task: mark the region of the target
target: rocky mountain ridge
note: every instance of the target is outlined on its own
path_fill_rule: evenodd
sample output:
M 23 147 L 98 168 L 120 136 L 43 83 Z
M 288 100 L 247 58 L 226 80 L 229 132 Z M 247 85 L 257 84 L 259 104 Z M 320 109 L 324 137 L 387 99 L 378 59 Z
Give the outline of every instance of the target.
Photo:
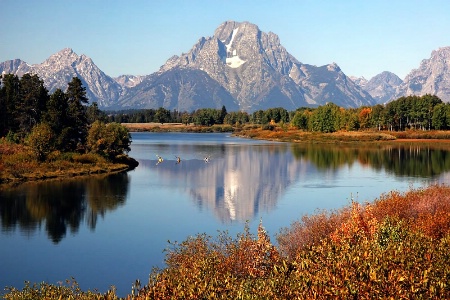
M 188 53 L 172 57 L 157 71 L 162 74 L 176 67 L 182 70 L 187 68 L 200 70 L 204 71 L 228 91 L 235 99 L 241 110 L 252 111 L 277 106 L 281 106 L 292 110 L 302 106 L 317 106 L 331 101 L 345 107 L 356 107 L 363 104 L 370 105 L 374 103 L 370 95 L 352 82 L 335 63 L 320 67 L 303 64 L 286 51 L 280 43 L 279 37 L 271 32 L 267 33 L 261 32 L 257 26 L 248 22 L 241 22 L 228 21 L 219 26 L 212 37 L 201 38 Z
M 427 94 L 437 95 L 443 102 L 450 102 L 450 47 L 443 47 L 432 51 L 430 58 L 422 60 L 418 68 L 413 70 L 402 80 L 396 75 L 390 72 L 385 71 L 375 76 L 368 81 L 364 78 L 360 78 L 352 77 L 352 80 L 364 90 L 368 92 L 378 103 L 385 103 L 399 98 L 403 96 L 416 95 L 421 96 Z
M 443 102 L 450 102 L 450 47 L 442 47 L 432 52 L 430 58 L 422 60 L 422 61 L 417 69 L 413 69 L 405 78 L 402 84 L 398 86 L 394 99 L 402 96 L 413 95 L 419 95 L 430 94 L 438 96 Z
M 272 32 L 264 33 L 257 26 L 248 22 L 227 21 L 220 25 L 215 31 L 213 36 L 200 38 L 188 53 L 172 56 L 157 72 L 145 76 L 123 75 L 116 78 L 112 78 L 99 69 L 91 59 L 85 55 L 78 55 L 69 48 L 64 49 L 52 55 L 41 64 L 30 65 L 19 59 L 7 61 L 0 63 L 0 73 L 12 73 L 20 76 L 28 72 L 37 74 L 44 82 L 51 93 L 57 88 L 65 90 L 69 81 L 75 76 L 79 77 L 86 88 L 87 95 L 91 102 L 97 101 L 101 109 L 146 108 L 156 108 L 163 107 L 170 110 L 191 111 L 200 108 L 221 108 L 224 104 L 229 111 L 241 110 L 250 112 L 271 107 L 283 107 L 291 111 L 302 106 L 316 106 L 332 102 L 343 107 L 355 107 L 387 102 L 402 96 L 412 94 L 421 95 L 427 93 L 438 95 L 443 101 L 450 102 L 450 47 L 441 48 L 432 52 L 431 58 L 422 61 L 419 68 L 411 71 L 403 81 L 391 72 L 384 72 L 370 79 L 347 77 L 335 62 L 320 67 L 302 63 L 290 54 L 281 44 L 278 36 Z

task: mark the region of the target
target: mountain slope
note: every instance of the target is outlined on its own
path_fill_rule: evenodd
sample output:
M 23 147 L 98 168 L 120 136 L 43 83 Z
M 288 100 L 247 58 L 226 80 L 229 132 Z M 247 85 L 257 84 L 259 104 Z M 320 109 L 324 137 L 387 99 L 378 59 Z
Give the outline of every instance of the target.
M 30 72 L 31 66 L 29 65 L 25 62 L 19 59 L 13 59 L 15 60 L 11 60 L 0 63 L 0 73 L 3 74 L 14 74 L 20 76 L 21 76 L 26 73 Z
M 79 77 L 86 89 L 86 93 L 91 102 L 97 101 L 100 107 L 107 107 L 113 105 L 120 95 L 122 90 L 120 84 L 115 81 L 98 68 L 90 58 L 84 55 L 77 55 L 71 48 L 66 48 L 52 55 L 41 64 L 29 65 L 19 60 L 5 62 L 0 65 L 0 71 L 7 73 L 11 73 L 20 76 L 27 72 L 37 74 L 43 81 L 48 90 L 52 92 L 59 88 L 65 91 L 68 83 L 74 77 Z
M 229 111 L 237 111 L 238 107 L 233 97 L 218 83 L 201 70 L 175 68 L 160 74 L 154 74 L 147 77 L 139 84 L 129 90 L 119 101 L 117 107 L 124 108 L 156 108 L 163 107 L 170 110 L 187 111 L 191 111 L 202 108 L 221 108 L 224 104 Z
M 325 104 L 330 101 L 346 107 L 356 107 L 363 104 L 370 104 L 374 103 L 370 95 L 352 82 L 335 64 L 319 67 L 303 64 L 289 54 L 281 44 L 277 35 L 271 32 L 267 33 L 261 32 L 256 25 L 246 22 L 238 22 L 230 21 L 222 24 L 216 29 L 213 37 L 201 38 L 188 53 L 170 58 L 160 69 L 158 74 L 162 74 L 174 68 L 181 70 L 187 68 L 205 71 L 211 77 L 224 87 L 237 101 L 241 110 L 250 111 L 277 106 L 282 106 L 288 109 L 294 109 L 301 106 Z
M 369 93 L 373 97 L 377 103 L 385 103 L 394 99 L 397 89 L 403 82 L 398 76 L 393 73 L 385 71 L 370 79 L 364 86 L 363 89 Z
M 418 69 L 414 69 L 406 76 L 404 81 L 398 88 L 396 92 L 395 98 L 411 95 L 420 95 L 431 94 L 436 95 L 445 102 L 450 102 L 450 47 L 444 47 L 433 51 L 430 58 L 422 60 Z

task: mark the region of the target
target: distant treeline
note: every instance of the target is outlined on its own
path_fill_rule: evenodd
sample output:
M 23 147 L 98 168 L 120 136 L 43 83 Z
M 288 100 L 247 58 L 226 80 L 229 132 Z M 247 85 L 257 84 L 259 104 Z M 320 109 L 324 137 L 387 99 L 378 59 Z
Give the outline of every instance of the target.
M 266 125 L 270 128 L 270 124 L 277 123 L 290 124 L 295 127 L 308 131 L 323 132 L 333 132 L 341 130 L 346 130 L 350 131 L 370 129 L 397 131 L 402 131 L 408 129 L 416 129 L 429 130 L 434 129 L 441 130 L 450 129 L 450 104 L 444 103 L 436 96 L 427 94 L 423 96 L 412 96 L 402 97 L 385 105 L 365 106 L 357 108 L 343 108 L 331 103 L 315 108 L 302 107 L 294 111 L 288 111 L 283 108 L 272 108 L 265 110 L 259 110 L 249 114 L 245 112 L 228 112 L 224 106 L 220 109 L 204 108 L 190 113 L 186 112 L 170 111 L 164 108 L 154 109 L 126 110 L 110 112 L 108 117 L 110 121 L 121 123 L 146 123 L 150 122 L 165 123 L 177 123 L 202 125 L 227 124 L 232 125 L 248 123 Z

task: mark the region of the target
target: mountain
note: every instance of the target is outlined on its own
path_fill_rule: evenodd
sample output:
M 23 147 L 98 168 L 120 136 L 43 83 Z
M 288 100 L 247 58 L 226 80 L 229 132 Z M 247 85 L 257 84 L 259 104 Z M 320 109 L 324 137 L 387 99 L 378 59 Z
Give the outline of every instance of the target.
M 155 76 L 149 77 L 147 81 L 154 81 L 167 72 L 176 70 L 179 74 L 193 69 L 203 71 L 227 91 L 234 98 L 240 109 L 248 112 L 279 106 L 292 110 L 302 106 L 320 105 L 331 101 L 345 107 L 355 107 L 365 104 L 373 104 L 374 102 L 370 95 L 355 84 L 334 64 L 318 67 L 301 63 L 286 51 L 280 43 L 279 37 L 271 32 L 267 33 L 261 32 L 256 25 L 246 22 L 227 21 L 219 26 L 212 37 L 202 37 L 192 48 L 188 53 L 171 57 L 160 69 Z M 134 95 L 130 98 L 143 98 L 138 95 Z M 153 86 L 152 82 L 146 85 Z
M 179 111 L 191 111 L 202 108 L 221 108 L 224 104 L 228 111 L 238 111 L 239 107 L 232 96 L 216 81 L 214 80 L 203 71 L 194 69 L 184 69 L 174 68 L 160 74 L 153 74 L 143 79 L 141 83 L 129 89 L 127 93 L 118 100 L 117 107 L 124 108 L 156 108 L 163 107 L 170 110 L 175 109 Z
M 107 75 L 97 67 L 91 59 L 85 55 L 77 55 L 71 48 L 66 48 L 50 56 L 50 57 L 41 64 L 29 65 L 20 60 L 7 61 L 0 64 L 0 72 L 14 74 L 20 76 L 27 72 L 38 75 L 50 92 L 54 92 L 58 87 L 64 91 L 73 77 L 79 77 L 86 89 L 87 96 L 90 102 L 97 101 L 100 107 L 104 108 L 113 105 L 117 100 L 122 92 L 122 88 L 120 84 Z
M 213 36 L 200 38 L 188 53 L 173 56 L 155 73 L 145 76 L 122 75 L 116 78 L 111 78 L 99 69 L 87 55 L 77 55 L 72 49 L 67 48 L 51 56 L 41 64 L 29 65 L 19 59 L 0 63 L 0 72 L 22 75 L 26 72 L 37 73 L 51 93 L 58 87 L 65 91 L 72 77 L 78 76 L 86 88 L 87 96 L 91 102 L 97 101 L 101 109 L 142 108 L 154 108 L 163 107 L 170 110 L 191 111 L 200 108 L 221 108 L 224 104 L 229 111 L 241 110 L 249 112 L 274 107 L 283 107 L 291 111 L 302 106 L 316 106 L 331 102 L 344 107 L 357 107 L 363 105 L 375 105 L 375 101 L 368 93 L 344 74 L 337 64 L 333 63 L 319 67 L 299 62 L 281 44 L 278 36 L 271 32 L 261 32 L 257 26 L 248 22 L 239 22 L 229 21 L 220 25 L 215 31 Z
M 3 74 L 17 74 L 15 75 L 21 76 L 26 73 L 30 72 L 31 66 L 29 65 L 25 62 L 19 59 L 13 59 L 15 60 L 11 60 L 0 63 L 0 73 Z
M 430 58 L 422 60 L 418 69 L 413 69 L 405 78 L 402 84 L 397 89 L 394 99 L 398 98 L 402 96 L 432 94 L 438 96 L 443 102 L 450 102 L 450 47 L 443 47 L 433 51 Z
M 349 76 L 350 79 L 356 84 L 363 89 L 364 89 L 366 85 L 368 82 L 368 81 L 364 76 L 360 77 L 353 76 Z
M 394 99 L 397 89 L 403 82 L 397 75 L 391 72 L 385 71 L 370 79 L 362 88 L 366 91 L 375 99 L 377 103 L 385 103 L 390 101 Z

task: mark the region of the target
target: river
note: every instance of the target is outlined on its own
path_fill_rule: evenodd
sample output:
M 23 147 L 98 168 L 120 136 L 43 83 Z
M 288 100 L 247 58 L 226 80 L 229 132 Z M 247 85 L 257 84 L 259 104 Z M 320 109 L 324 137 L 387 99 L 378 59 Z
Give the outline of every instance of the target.
M 242 232 L 247 221 L 254 233 L 260 220 L 276 244 L 275 235 L 303 215 L 322 209 L 338 209 L 350 203 L 351 199 L 361 202 L 372 201 L 384 193 L 394 190 L 403 191 L 436 182 L 448 182 L 450 166 L 450 152 L 412 145 L 399 147 L 387 146 L 354 147 L 331 145 L 299 145 L 237 138 L 225 133 L 133 133 L 130 156 L 138 160 L 140 165 L 134 170 L 116 175 L 24 184 L 16 188 L 0 191 L 0 216 L 1 220 L 0 249 L 0 287 L 13 286 L 22 289 L 25 280 L 35 283 L 45 282 L 57 284 L 73 277 L 83 290 L 97 290 L 104 292 L 114 284 L 120 297 L 130 293 L 133 282 L 138 279 L 145 284 L 153 267 L 164 267 L 164 249 L 169 246 L 168 240 L 182 242 L 189 236 L 204 233 L 214 236 L 220 231 L 227 231 L 233 237 Z

